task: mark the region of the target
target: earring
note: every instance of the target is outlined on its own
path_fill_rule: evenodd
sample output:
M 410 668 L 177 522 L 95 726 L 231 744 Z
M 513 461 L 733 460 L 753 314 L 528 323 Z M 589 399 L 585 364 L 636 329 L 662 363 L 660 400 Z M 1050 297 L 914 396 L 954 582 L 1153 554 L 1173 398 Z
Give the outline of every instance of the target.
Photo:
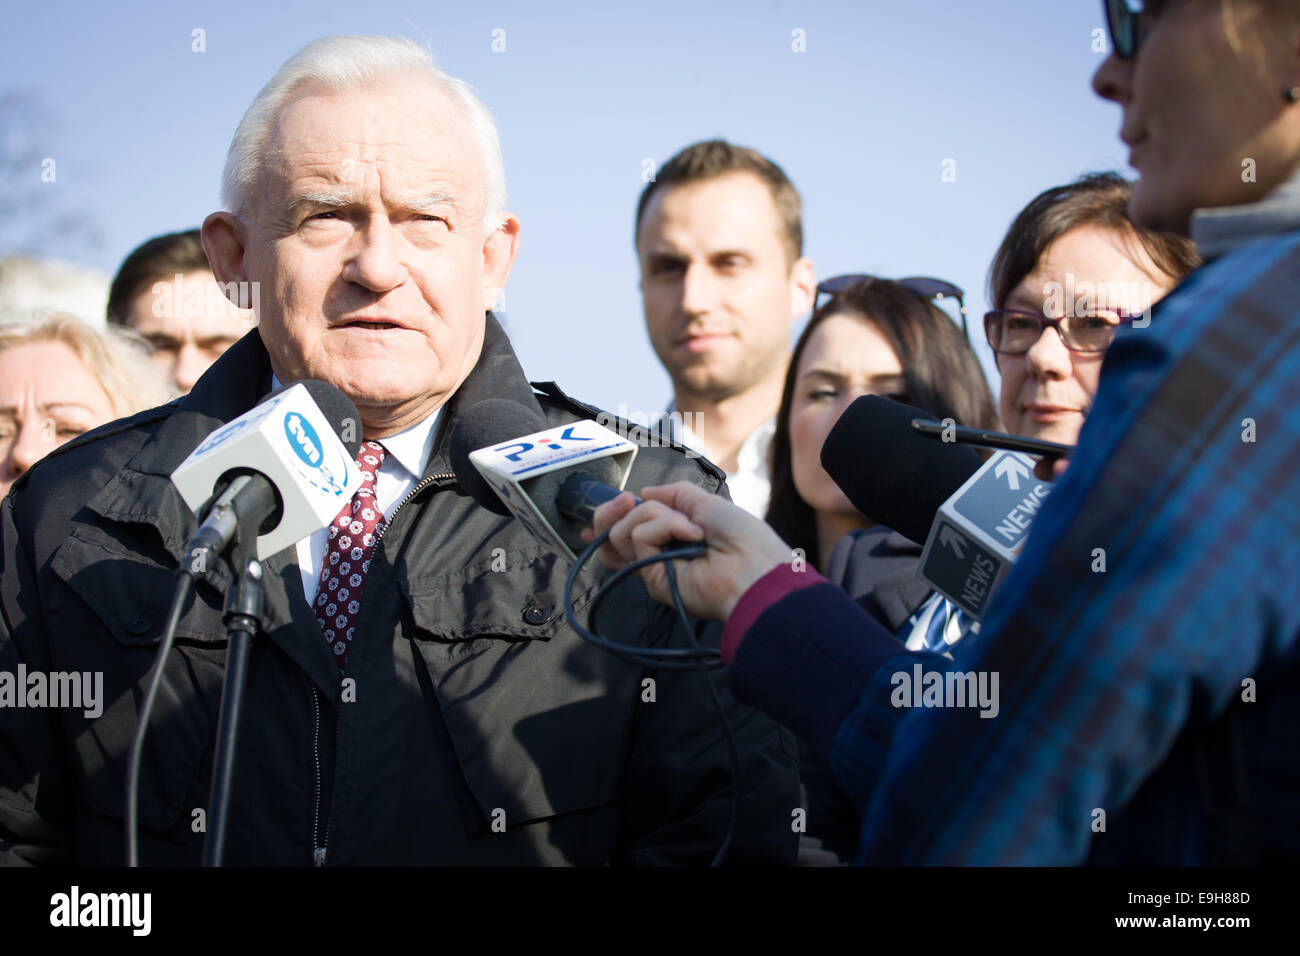
M 1300 86 L 1291 86 L 1283 91 L 1284 100 L 1289 104 L 1294 104 L 1300 101 Z

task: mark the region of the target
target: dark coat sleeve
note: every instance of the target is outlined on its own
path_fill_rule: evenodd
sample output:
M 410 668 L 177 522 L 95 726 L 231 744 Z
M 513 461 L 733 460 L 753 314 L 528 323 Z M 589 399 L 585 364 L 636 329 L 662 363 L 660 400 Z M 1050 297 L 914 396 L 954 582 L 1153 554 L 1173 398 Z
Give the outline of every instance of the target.
M 713 861 L 729 829 L 732 811 L 732 768 L 720 704 L 738 752 L 740 805 L 726 864 L 793 865 L 797 854 L 796 810 L 801 808 L 797 744 L 792 733 L 764 713 L 733 698 L 725 667 L 704 675 L 694 671 L 645 670 L 642 679 L 642 697 L 623 786 L 625 811 L 620 846 L 624 847 L 621 862 L 636 865 L 708 865 Z M 600 630 L 611 635 L 622 632 L 627 642 L 648 646 L 686 647 L 689 643 L 674 609 L 652 601 L 639 582 L 623 588 L 621 601 L 607 601 L 600 614 Z M 726 486 L 675 455 L 676 465 L 663 474 L 632 475 L 626 487 L 633 488 L 686 478 L 726 497 Z M 701 645 L 718 647 L 721 636 L 721 624 L 688 619 Z M 646 465 L 654 461 L 651 453 L 642 453 Z M 647 701 L 647 688 L 653 687 L 654 701 Z M 711 680 L 718 702 L 709 689 Z
M 59 713 L 56 709 L 0 706 L 0 865 L 65 864 L 74 863 L 72 788 L 67 770 L 63 764 Z M 52 672 L 50 652 L 31 559 L 16 529 L 13 494 L 4 498 L 0 523 L 0 674 L 8 673 L 16 683 L 20 663 L 27 672 Z
M 637 865 L 707 865 L 714 859 L 731 822 L 733 779 L 723 719 L 706 682 L 712 680 L 738 753 L 740 804 L 727 864 L 793 865 L 797 849 L 794 812 L 800 805 L 797 748 L 792 734 L 760 711 L 737 702 L 728 688 L 725 669 L 708 674 L 658 670 L 644 675 L 653 682 L 654 702 L 644 701 L 625 786 L 627 812 L 623 825 L 624 862 Z M 718 645 L 720 625 L 695 625 L 703 644 Z M 673 646 L 685 646 L 680 635 Z M 657 619 L 657 628 L 668 623 Z

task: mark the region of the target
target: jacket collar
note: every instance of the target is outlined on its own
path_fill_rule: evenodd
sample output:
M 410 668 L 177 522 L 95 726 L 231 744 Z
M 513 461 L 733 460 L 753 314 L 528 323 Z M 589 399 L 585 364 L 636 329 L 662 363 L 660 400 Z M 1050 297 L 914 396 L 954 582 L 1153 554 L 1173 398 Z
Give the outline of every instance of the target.
M 1203 258 L 1208 260 L 1224 255 L 1253 240 L 1294 230 L 1300 227 L 1300 165 L 1290 176 L 1258 202 L 1228 207 L 1201 208 L 1193 211 L 1189 225 L 1189 233 Z
M 199 380 L 189 395 L 183 398 L 157 432 L 127 465 L 128 469 L 148 474 L 168 476 L 210 432 L 250 409 L 270 393 L 272 373 L 268 354 L 255 328 L 224 353 Z M 461 410 L 488 398 L 504 398 L 518 402 L 542 417 L 543 412 L 504 331 L 496 317 L 489 311 L 485 317 L 485 333 L 479 359 L 461 386 L 448 401 L 440 421 L 433 451 L 425 470 L 425 477 L 448 471 L 448 439 Z
M 178 563 L 183 559 L 185 542 L 198 524 L 171 483 L 170 474 L 211 431 L 249 410 L 269 393 L 272 377 L 269 357 L 255 329 L 224 353 L 196 384 L 191 393 L 179 401 L 155 433 L 88 504 L 89 509 L 112 520 L 152 525 L 160 533 L 164 546 Z M 479 360 L 445 407 L 424 477 L 450 480 L 448 439 L 462 408 L 491 397 L 513 399 L 544 418 L 541 407 L 498 320 L 490 312 L 485 315 L 485 333 Z

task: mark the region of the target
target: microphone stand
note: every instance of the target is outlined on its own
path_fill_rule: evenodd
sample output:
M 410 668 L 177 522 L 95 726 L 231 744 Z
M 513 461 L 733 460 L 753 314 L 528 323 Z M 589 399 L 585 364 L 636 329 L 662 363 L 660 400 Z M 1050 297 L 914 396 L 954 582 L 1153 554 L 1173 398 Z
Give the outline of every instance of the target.
M 218 867 L 222 865 L 237 743 L 252 640 L 263 627 L 264 590 L 262 565 L 255 557 L 250 543 L 249 547 L 237 547 L 231 557 L 231 566 L 235 573 L 226 595 L 223 620 L 228 634 L 227 664 L 223 684 L 209 803 L 208 831 L 204 851 L 203 866 Z

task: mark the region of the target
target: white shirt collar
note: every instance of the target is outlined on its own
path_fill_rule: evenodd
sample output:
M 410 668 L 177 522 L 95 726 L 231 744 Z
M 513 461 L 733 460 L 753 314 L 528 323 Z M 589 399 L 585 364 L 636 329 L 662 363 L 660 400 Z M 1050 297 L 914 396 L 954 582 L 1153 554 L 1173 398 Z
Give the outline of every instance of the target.
M 408 473 L 410 477 L 417 480 L 423 475 L 432 453 L 437 424 L 441 411 L 441 407 L 421 421 L 400 432 L 379 440 L 387 451 L 386 465 L 390 459 Z M 272 381 L 272 391 L 279 389 L 281 384 L 273 372 Z
M 423 475 L 433 449 L 436 427 L 441 411 L 440 407 L 423 420 L 398 433 L 379 440 L 392 458 L 414 478 L 418 479 Z

